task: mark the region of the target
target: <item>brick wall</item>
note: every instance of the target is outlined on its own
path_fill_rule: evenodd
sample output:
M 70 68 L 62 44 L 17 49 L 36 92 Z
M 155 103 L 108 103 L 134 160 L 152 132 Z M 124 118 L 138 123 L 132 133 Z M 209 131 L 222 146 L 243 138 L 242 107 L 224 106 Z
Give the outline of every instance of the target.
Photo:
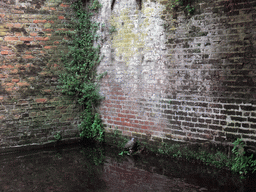
M 108 75 L 102 80 L 100 93 L 106 97 L 100 108 L 102 119 L 107 126 L 105 130 L 110 131 L 117 127 L 124 135 L 133 136 L 152 141 L 207 142 L 229 144 L 239 137 L 246 141 L 248 146 L 255 146 L 256 138 L 256 103 L 255 82 L 256 0 L 218 0 L 214 1 L 198 0 L 194 2 L 195 12 L 194 16 L 188 16 L 182 11 L 173 11 L 166 8 L 171 0 L 117 0 L 113 1 L 99 0 L 103 6 L 99 15 L 95 15 L 95 19 L 106 25 L 100 25 L 101 45 L 101 54 L 105 56 L 98 68 L 99 73 L 107 71 Z M 16 1 L 8 0 L 0 2 L 0 80 L 0 115 L 1 125 L 0 134 L 1 146 L 5 146 L 44 142 L 53 139 L 53 135 L 60 131 L 67 138 L 73 137 L 77 134 L 78 109 L 72 102 L 63 96 L 57 88 L 57 81 L 58 73 L 61 68 L 60 51 L 68 49 L 61 41 L 64 37 L 55 32 L 66 30 L 64 25 L 68 21 L 69 5 L 60 0 Z M 117 28 L 116 32 L 110 33 L 111 26 Z
M 256 64 L 256 1 L 220 0 L 213 1 L 199 0 L 194 3 L 195 11 L 194 16 L 187 16 L 182 10 L 174 12 L 166 7 L 170 1 L 166 0 L 151 1 L 143 0 L 141 8 L 136 0 L 116 0 L 111 9 L 110 2 L 102 0 L 103 8 L 99 20 L 106 23 L 108 27 L 114 26 L 118 31 L 111 34 L 106 30 L 101 34 L 108 39 L 102 46 L 102 52 L 105 56 L 98 70 L 101 72 L 108 71 L 108 75 L 103 79 L 101 92 L 106 98 L 100 109 L 104 122 L 110 131 L 117 127 L 124 135 L 148 138 L 153 141 L 166 141 L 173 140 L 183 142 L 209 142 L 225 144 L 230 144 L 237 138 L 242 138 L 248 146 L 256 146 L 256 97 L 255 86 L 256 78 L 255 74 Z
M 77 110 L 74 104 L 69 100 L 61 95 L 57 87 L 58 75 L 61 68 L 60 58 L 60 50 L 65 51 L 68 47 L 61 42 L 64 37 L 56 32 L 65 30 L 65 24 L 68 20 L 64 14 L 71 12 L 68 4 L 61 0 L 39 0 L 31 1 L 27 0 L 9 1 L 5 0 L 0 2 L 0 88 L 0 147 L 28 144 L 31 143 L 42 143 L 54 139 L 54 135 L 59 131 L 66 138 L 75 137 L 77 130 L 76 126 L 77 116 Z

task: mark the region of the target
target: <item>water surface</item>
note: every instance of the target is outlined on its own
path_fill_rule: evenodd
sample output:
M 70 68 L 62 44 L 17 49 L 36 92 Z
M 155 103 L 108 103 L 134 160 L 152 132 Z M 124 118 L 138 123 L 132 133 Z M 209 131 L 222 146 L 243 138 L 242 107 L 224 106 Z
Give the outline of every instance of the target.
M 92 146 L 71 145 L 67 147 L 39 150 L 34 151 L 9 154 L 0 156 L 0 191 L 7 192 L 11 191 L 18 192 L 18 191 L 25 192 L 35 191 L 40 192 L 51 192 L 58 191 L 62 192 L 105 191 L 127 191 L 131 192 L 156 191 L 179 191 L 186 192 L 209 191 L 233 191 L 253 191 L 256 187 L 248 183 L 243 183 L 237 176 L 233 175 L 227 171 L 219 170 L 204 166 L 168 158 L 162 158 L 155 156 L 146 155 L 130 156 L 119 156 L 117 148 Z

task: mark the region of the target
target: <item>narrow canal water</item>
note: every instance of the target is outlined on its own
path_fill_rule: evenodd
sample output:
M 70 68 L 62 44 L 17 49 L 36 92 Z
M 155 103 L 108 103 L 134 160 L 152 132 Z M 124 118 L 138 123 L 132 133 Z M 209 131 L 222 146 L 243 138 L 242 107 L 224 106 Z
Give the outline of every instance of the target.
M 145 155 L 133 156 L 119 156 L 117 149 L 109 147 L 96 147 L 76 145 L 71 145 L 65 147 L 9 154 L 0 156 L 0 192 L 7 192 L 11 191 L 16 192 L 42 192 L 69 192 L 104 191 L 108 192 L 125 191 L 129 192 L 160 191 L 181 192 L 214 191 L 218 191 L 223 192 L 228 191 L 232 192 L 239 191 L 255 191 L 255 185 L 242 182 L 238 177 L 233 175 L 227 171 L 223 171 L 204 166 L 168 158 L 162 158 L 154 156 Z

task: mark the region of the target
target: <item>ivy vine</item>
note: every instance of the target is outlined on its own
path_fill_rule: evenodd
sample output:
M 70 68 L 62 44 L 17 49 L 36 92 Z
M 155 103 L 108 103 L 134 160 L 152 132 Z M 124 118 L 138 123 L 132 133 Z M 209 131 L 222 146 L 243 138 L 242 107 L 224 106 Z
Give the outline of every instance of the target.
M 103 137 L 104 129 L 99 115 L 96 110 L 96 108 L 100 103 L 103 98 L 99 93 L 99 87 L 97 81 L 102 78 L 104 74 L 97 75 L 96 69 L 101 60 L 100 53 L 100 46 L 94 46 L 99 37 L 97 34 L 99 23 L 92 21 L 92 17 L 101 7 L 100 3 L 96 0 L 91 0 L 84 5 L 82 0 L 72 0 L 72 7 L 74 14 L 69 27 L 72 29 L 67 34 L 70 39 L 68 53 L 62 55 L 62 60 L 64 67 L 64 69 L 59 79 L 61 85 L 62 93 L 71 97 L 82 107 L 81 122 L 79 126 L 81 138 L 94 139 L 99 141 L 103 141 Z

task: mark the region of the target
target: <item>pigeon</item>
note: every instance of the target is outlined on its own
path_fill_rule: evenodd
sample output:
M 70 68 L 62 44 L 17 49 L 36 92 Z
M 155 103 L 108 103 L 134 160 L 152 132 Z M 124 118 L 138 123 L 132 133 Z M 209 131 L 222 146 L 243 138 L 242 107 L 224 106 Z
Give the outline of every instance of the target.
M 125 144 L 124 148 L 127 150 L 128 149 L 131 155 L 131 151 L 132 152 L 136 145 L 136 140 L 135 142 L 134 138 L 133 138 Z

